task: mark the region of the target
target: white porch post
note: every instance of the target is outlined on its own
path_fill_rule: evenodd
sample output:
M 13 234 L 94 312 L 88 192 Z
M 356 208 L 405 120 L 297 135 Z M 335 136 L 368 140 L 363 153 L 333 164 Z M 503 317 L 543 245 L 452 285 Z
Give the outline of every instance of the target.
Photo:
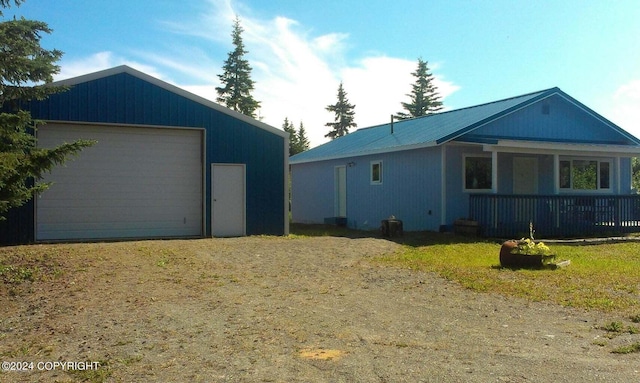
M 555 153 L 553 157 L 554 164 L 553 165 L 554 170 L 553 171 L 553 176 L 554 194 L 556 195 L 560 194 L 560 171 L 559 158 L 559 154 Z M 555 227 L 558 228 L 560 227 L 560 210 L 557 204 L 553 210 L 555 210 Z
M 493 152 L 492 150 L 492 193 L 495 194 L 498 192 L 498 152 L 494 150 Z
M 621 185 L 621 160 L 620 156 L 616 156 L 616 165 L 615 163 L 616 170 L 617 190 L 616 194 L 622 194 Z M 628 191 L 625 191 L 626 194 L 628 194 Z M 632 183 L 629 184 L 632 185 Z

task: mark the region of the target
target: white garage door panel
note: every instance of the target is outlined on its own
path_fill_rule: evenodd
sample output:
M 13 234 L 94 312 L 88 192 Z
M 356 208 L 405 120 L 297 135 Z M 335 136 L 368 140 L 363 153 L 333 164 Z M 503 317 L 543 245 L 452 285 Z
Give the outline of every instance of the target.
M 191 236 L 202 236 L 202 133 L 197 130 L 141 128 L 137 127 L 92 126 L 48 124 L 38 130 L 38 144 L 42 147 L 51 147 L 80 138 L 98 140 L 97 144 L 82 151 L 78 157 L 67 162 L 65 166 L 55 168 L 44 180 L 55 183 L 37 199 L 36 240 L 45 240 Z

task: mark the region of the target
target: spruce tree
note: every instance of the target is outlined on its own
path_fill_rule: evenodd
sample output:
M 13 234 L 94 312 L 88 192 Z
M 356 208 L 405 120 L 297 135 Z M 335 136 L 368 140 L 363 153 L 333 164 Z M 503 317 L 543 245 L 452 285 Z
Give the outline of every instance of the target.
M 65 90 L 59 87 L 45 86 L 53 81 L 53 75 L 59 72 L 59 67 L 55 64 L 63 54 L 60 50 L 45 50 L 40 46 L 41 35 L 53 32 L 46 23 L 23 18 L 0 21 L 0 99 L 0 220 L 6 219 L 6 213 L 9 209 L 23 205 L 36 194 L 45 191 L 51 184 L 39 182 L 45 173 L 50 171 L 54 166 L 64 163 L 68 156 L 79 153 L 84 147 L 92 145 L 92 141 L 81 140 L 64 144 L 52 149 L 38 148 L 36 139 L 32 132 L 43 122 L 32 120 L 30 112 L 21 108 L 25 101 L 44 99 L 51 94 Z M 4 17 L 2 10 L 11 6 L 12 0 L 0 0 L 0 17 Z M 16 0 L 12 2 L 18 7 L 23 0 Z
M 310 143 L 307 137 L 306 136 L 306 131 L 302 122 L 300 122 L 299 130 L 298 131 L 297 136 L 297 140 L 298 148 L 299 152 L 303 152 L 309 149 Z
M 418 61 L 418 66 L 415 72 L 412 73 L 416 80 L 412 87 L 411 93 L 406 95 L 410 97 L 410 102 L 402 102 L 401 104 L 406 112 L 399 112 L 396 116 L 399 120 L 423 116 L 435 113 L 442 109 L 442 103 L 436 87 L 433 81 L 434 79 L 433 75 L 429 72 L 428 63 L 420 58 Z
M 251 94 L 254 89 L 255 82 L 250 78 L 252 69 L 248 61 L 244 57 L 249 52 L 245 49 L 242 37 L 243 30 L 238 17 L 235 18 L 232 34 L 232 41 L 235 49 L 228 53 L 228 58 L 224 61 L 223 74 L 218 75 L 223 87 L 215 87 L 218 94 L 217 101 L 229 108 L 251 117 L 256 118 L 256 111 L 260 106 L 260 102 L 255 100 Z
M 335 113 L 334 122 L 327 123 L 324 125 L 333 128 L 324 136 L 333 139 L 349 134 L 349 128 L 353 127 L 357 127 L 357 125 L 354 121 L 355 112 L 354 111 L 355 105 L 350 104 L 347 98 L 346 92 L 344 91 L 342 82 L 341 82 L 338 89 L 338 100 L 336 104 L 328 105 L 325 109 L 328 111 Z
M 293 123 L 288 120 L 286 117 L 282 126 L 284 131 L 289 133 L 289 154 L 290 156 L 294 155 L 298 153 L 297 149 L 299 145 L 298 140 L 298 136 Z
M 300 127 L 297 132 L 292 122 L 285 118 L 284 122 L 282 126 L 285 132 L 289 133 L 289 155 L 292 156 L 299 153 L 309 149 L 309 142 L 302 122 L 300 123 Z

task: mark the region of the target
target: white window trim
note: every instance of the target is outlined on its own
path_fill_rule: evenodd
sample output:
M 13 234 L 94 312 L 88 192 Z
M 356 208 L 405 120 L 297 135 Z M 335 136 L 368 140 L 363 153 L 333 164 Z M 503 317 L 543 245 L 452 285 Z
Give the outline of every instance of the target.
M 558 161 L 558 171 L 557 175 L 558 189 L 561 194 L 565 192 L 565 194 L 578 192 L 581 193 L 587 193 L 600 194 L 613 192 L 614 170 L 614 158 L 591 157 L 569 156 L 559 156 Z M 597 189 L 573 189 L 573 177 L 570 176 L 570 188 L 562 188 L 560 184 L 560 162 L 565 161 L 569 161 L 570 163 L 571 169 L 573 169 L 573 160 L 584 161 L 596 161 L 597 165 L 596 176 L 597 176 L 596 183 Z M 609 163 L 609 188 L 600 188 L 600 163 Z
M 492 153 L 469 153 L 463 154 L 462 165 L 462 186 L 463 192 L 470 193 L 490 193 L 494 192 L 495 185 L 492 184 L 496 181 L 494 175 L 493 167 L 495 166 Z M 466 159 L 470 157 L 473 158 L 492 158 L 492 175 L 491 177 L 492 187 L 487 189 L 470 189 L 466 188 Z
M 381 185 L 383 182 L 383 169 L 384 169 L 382 160 L 376 160 L 374 161 L 370 161 L 370 184 L 373 185 Z M 373 177 L 373 169 L 374 165 L 379 165 L 379 180 L 374 180 Z

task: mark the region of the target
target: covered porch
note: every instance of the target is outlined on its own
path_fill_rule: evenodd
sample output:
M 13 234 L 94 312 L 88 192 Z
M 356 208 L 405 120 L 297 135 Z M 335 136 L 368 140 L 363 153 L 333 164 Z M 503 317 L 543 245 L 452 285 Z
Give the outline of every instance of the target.
M 499 140 L 495 143 L 482 145 L 482 151 L 485 155 L 485 167 L 465 163 L 465 168 L 474 168 L 474 174 L 484 169 L 485 190 L 474 190 L 470 187 L 465 188 L 469 195 L 469 217 L 479 223 L 483 235 L 493 237 L 516 238 L 528 236 L 530 221 L 534 226 L 538 237 L 568 237 L 602 235 L 620 235 L 632 232 L 640 232 L 640 196 L 631 189 L 631 157 L 640 156 L 638 149 L 614 144 L 579 144 Z M 465 170 L 465 184 L 474 184 L 469 179 L 470 173 Z

